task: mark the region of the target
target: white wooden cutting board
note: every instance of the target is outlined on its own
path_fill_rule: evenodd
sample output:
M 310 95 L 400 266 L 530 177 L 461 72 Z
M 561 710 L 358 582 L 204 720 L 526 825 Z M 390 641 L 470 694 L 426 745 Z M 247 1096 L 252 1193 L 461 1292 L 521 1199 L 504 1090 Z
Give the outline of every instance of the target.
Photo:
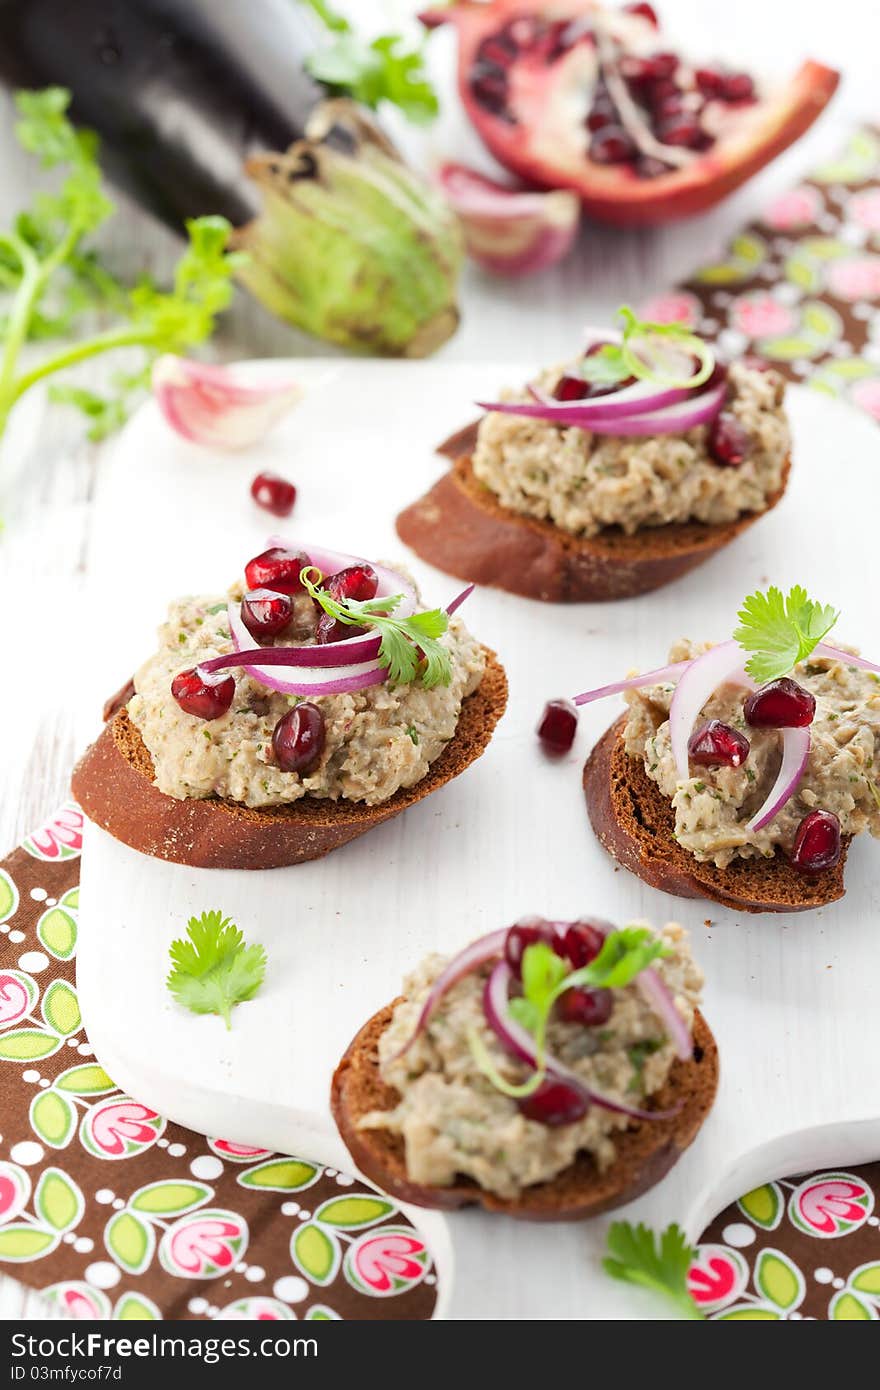
M 716 1210 L 757 1182 L 814 1164 L 855 1164 L 880 1153 L 877 883 L 880 845 L 858 841 L 851 852 L 845 901 L 804 916 L 751 917 L 658 894 L 613 865 L 594 842 L 583 807 L 579 772 L 587 750 L 620 708 L 614 700 L 585 711 L 574 752 L 561 763 L 548 764 L 535 746 L 534 725 L 545 700 L 662 663 L 671 640 L 682 634 L 717 640 L 729 635 L 741 597 L 759 585 L 804 582 L 812 594 L 844 609 L 837 636 L 880 655 L 873 567 L 880 488 L 880 438 L 869 421 L 803 387 L 789 394 L 795 433 L 793 481 L 782 505 L 707 566 L 658 594 L 612 605 L 547 606 L 482 589 L 464 610 L 472 630 L 500 653 L 510 675 L 511 703 L 487 754 L 462 777 L 411 810 L 321 862 L 258 874 L 193 870 L 145 859 L 90 826 L 82 866 L 82 940 L 77 977 L 86 1025 L 98 1056 L 120 1085 L 164 1113 L 198 1130 L 336 1163 L 343 1162 L 327 1109 L 328 1080 L 339 1055 L 364 1019 L 397 992 L 402 974 L 430 949 L 449 951 L 530 911 L 561 919 L 593 913 L 621 922 L 638 917 L 685 922 L 707 979 L 705 1011 L 721 1046 L 722 1082 L 716 1107 L 695 1145 L 669 1177 L 627 1212 L 660 1225 L 677 1218 L 694 1237 Z M 91 600 L 80 626 L 91 635 L 87 679 L 110 693 L 150 651 L 168 598 L 185 591 L 222 591 L 273 528 L 248 500 L 248 483 L 261 466 L 286 472 L 301 490 L 290 535 L 369 556 L 408 562 L 431 603 L 445 603 L 460 586 L 407 554 L 394 535 L 393 516 L 440 473 L 432 446 L 475 414 L 470 402 L 527 377 L 533 366 L 467 366 L 310 361 L 289 364 L 308 389 L 307 399 L 265 446 L 246 455 L 213 455 L 173 438 L 151 405 L 140 411 L 120 440 L 94 531 Z M 633 1317 L 657 1314 L 657 1304 L 600 1274 L 606 1222 L 538 1228 L 467 1212 L 449 1219 L 457 1268 L 451 1315 L 482 1318 Z M 235 1012 L 233 1028 L 178 1010 L 164 989 L 169 944 L 193 913 L 218 906 L 267 949 L 271 966 L 261 995 Z

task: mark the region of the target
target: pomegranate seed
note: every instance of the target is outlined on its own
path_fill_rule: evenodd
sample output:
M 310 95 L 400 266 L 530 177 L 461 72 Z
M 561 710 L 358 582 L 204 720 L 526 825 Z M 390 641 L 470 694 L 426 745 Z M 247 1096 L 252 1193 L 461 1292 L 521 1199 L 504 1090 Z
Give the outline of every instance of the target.
M 696 117 L 691 112 L 683 111 L 678 114 L 671 116 L 660 123 L 657 130 L 658 139 L 664 144 L 676 147 L 693 147 L 702 135 L 702 130 Z
M 289 595 L 261 588 L 246 592 L 242 600 L 240 614 L 242 622 L 255 639 L 273 637 L 279 634 L 289 623 L 293 613 L 293 604 Z
M 670 166 L 660 160 L 653 157 L 642 157 L 637 164 L 637 172 L 640 177 L 649 179 L 659 177 L 669 172 Z
M 835 814 L 823 810 L 813 810 L 802 819 L 797 829 L 790 861 L 804 873 L 818 872 L 834 867 L 840 859 L 842 847 L 840 822 Z
M 596 100 L 593 105 L 587 117 L 586 124 L 589 131 L 595 132 L 611 124 L 618 122 L 619 118 L 615 106 L 610 101 Z
M 471 69 L 470 79 L 473 95 L 482 106 L 489 111 L 498 114 L 506 108 L 508 81 L 505 71 L 500 67 L 478 62 Z
M 695 70 L 694 78 L 698 91 L 704 96 L 711 99 L 720 95 L 724 87 L 726 76 L 723 72 L 716 68 L 710 67 L 703 67 Z
M 282 771 L 306 774 L 312 771 L 319 761 L 325 745 L 325 722 L 321 710 L 314 704 L 303 701 L 287 712 L 276 724 L 272 737 L 272 747 L 277 765 Z
M 749 696 L 744 705 L 744 712 L 747 722 L 754 727 L 774 728 L 805 727 L 812 723 L 816 707 L 815 696 L 789 677 L 782 677 L 764 685 Z
M 309 557 L 303 552 L 296 552 L 280 547 L 271 547 L 248 562 L 245 568 L 245 577 L 249 590 L 266 588 L 288 594 L 295 594 L 301 589 L 300 572 L 311 565 Z
M 722 100 L 729 102 L 735 102 L 753 100 L 755 93 L 754 82 L 747 73 L 736 73 L 725 76 L 720 94 Z
M 357 625 L 341 623 L 330 614 L 322 612 L 318 620 L 315 630 L 315 640 L 317 644 L 324 645 L 363 635 L 368 630 L 364 627 Z
M 545 752 L 560 755 L 569 751 L 573 743 L 578 723 L 578 714 L 574 705 L 569 701 L 562 699 L 550 700 L 545 706 L 541 719 L 537 728 L 537 734 Z
M 651 4 L 647 3 L 631 3 L 623 6 L 623 12 L 633 14 L 641 17 L 648 21 L 655 29 L 659 27 L 659 21 L 656 12 Z
M 752 439 L 748 432 L 735 415 L 730 412 L 722 411 L 713 422 L 710 428 L 707 442 L 709 450 L 716 462 L 728 466 L 739 466 L 749 457 L 752 447 Z
M 673 92 L 656 98 L 652 103 L 656 118 L 661 127 L 665 123 L 669 123 L 671 119 L 689 115 L 691 120 L 695 120 L 692 114 L 686 111 L 683 95 L 679 92 Z
M 235 695 L 235 678 L 227 673 L 205 673 L 198 666 L 181 672 L 172 681 L 171 692 L 178 705 L 187 713 L 205 720 L 217 719 L 227 712 Z
M 630 136 L 621 125 L 612 124 L 604 127 L 593 134 L 589 149 L 589 158 L 595 162 L 603 164 L 615 164 L 627 162 L 636 155 L 636 147 Z
M 498 67 L 503 68 L 508 67 L 517 54 L 518 45 L 510 33 L 502 30 L 483 40 L 477 51 L 477 60 L 493 68 Z
M 620 66 L 621 75 L 629 82 L 641 83 L 674 77 L 679 65 L 679 59 L 674 53 L 660 52 L 646 57 L 626 56 L 621 59 Z
M 570 401 L 583 399 L 590 394 L 590 385 L 580 377 L 565 375 L 557 383 L 553 393 L 555 399 L 562 401 Z
M 506 962 L 516 977 L 521 979 L 522 959 L 526 949 L 530 946 L 540 942 L 548 944 L 555 950 L 558 943 L 554 930 L 549 922 L 538 919 L 533 923 L 518 923 L 509 928 L 505 939 L 504 954 Z
M 556 1010 L 558 1018 L 563 1022 L 576 1023 L 589 1027 L 599 1026 L 607 1022 L 613 1010 L 613 995 L 611 990 L 602 988 L 592 990 L 575 987 L 565 991 L 557 1001 Z
M 601 951 L 604 940 L 603 931 L 588 922 L 579 921 L 570 924 L 566 929 L 558 950 L 570 963 L 574 969 L 579 969 L 590 963 Z
M 532 1095 L 518 1102 L 519 1111 L 527 1118 L 550 1127 L 555 1127 L 573 1123 L 582 1118 L 587 1113 L 588 1105 L 584 1095 L 565 1083 L 546 1079 Z
M 279 517 L 288 517 L 292 511 L 296 500 L 297 492 L 294 485 L 279 475 L 268 471 L 257 474 L 251 485 L 251 495 L 255 502 L 269 512 Z
M 738 767 L 745 763 L 750 751 L 750 741 L 739 731 L 717 719 L 712 719 L 692 734 L 688 743 L 688 752 L 690 760 L 700 765 L 707 766 L 723 765 Z
M 326 589 L 337 602 L 349 599 L 361 602 L 369 601 L 376 596 L 379 581 L 376 571 L 367 563 L 346 568 L 331 576 L 325 583 Z

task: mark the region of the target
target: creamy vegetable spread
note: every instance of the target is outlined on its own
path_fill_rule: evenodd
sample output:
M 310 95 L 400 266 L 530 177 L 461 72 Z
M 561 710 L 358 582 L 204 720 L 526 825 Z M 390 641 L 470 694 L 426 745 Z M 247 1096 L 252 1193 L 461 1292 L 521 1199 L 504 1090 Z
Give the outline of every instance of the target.
M 735 858 L 771 857 L 777 846 L 790 851 L 799 822 L 809 812 L 818 808 L 838 816 L 842 833 L 849 836 L 866 830 L 880 838 L 880 682 L 875 675 L 835 660 L 813 656 L 793 668 L 793 679 L 816 697 L 809 759 L 796 793 L 761 831 L 748 830 L 747 821 L 762 806 L 776 778 L 781 761 L 781 730 L 750 727 L 743 718 L 744 689 L 728 684 L 716 690 L 695 725 L 716 718 L 743 732 L 750 742 L 749 756 L 741 766 L 698 767 L 686 782 L 679 783 L 671 747 L 668 716 L 675 687 L 667 683 L 626 694 L 629 710 L 624 738 L 629 755 L 643 758 L 646 770 L 675 808 L 675 838 L 700 861 L 712 861 L 723 869 Z M 671 662 L 692 658 L 708 648 L 683 640 L 670 649 Z
M 401 1057 L 395 1057 L 414 1032 L 421 1005 L 446 961 L 433 955 L 404 983 L 404 998 L 395 1008 L 392 1021 L 379 1042 L 381 1078 L 401 1094 L 396 1109 L 369 1113 L 361 1119 L 361 1128 L 387 1128 L 403 1136 L 408 1178 L 428 1186 L 449 1186 L 461 1174 L 503 1197 L 514 1197 L 521 1188 L 556 1177 L 582 1152 L 590 1154 L 601 1172 L 615 1162 L 614 1134 L 631 1123 L 626 1116 L 593 1106 L 575 1123 L 552 1127 L 524 1117 L 514 1100 L 496 1089 L 477 1067 L 468 1042 L 470 1031 L 477 1030 L 497 1069 L 514 1084 L 525 1081 L 530 1073 L 503 1048 L 486 1021 L 481 1001 L 488 968 L 465 977 L 449 990 L 425 1029 Z M 662 1087 L 676 1056 L 661 1023 L 634 984 L 615 992 L 613 1013 L 599 1028 L 553 1021 L 548 1030 L 548 1050 L 579 1074 L 588 1087 L 637 1107 Z M 674 995 L 677 1008 L 690 1026 L 700 995 L 702 976 L 691 955 L 685 930 L 671 923 L 660 933 L 672 954 L 654 963 Z
M 427 689 L 416 683 L 398 688 L 383 683 L 357 693 L 313 698 L 325 718 L 326 743 L 318 766 L 306 775 L 283 771 L 273 763 L 272 729 L 298 699 L 267 689 L 236 668 L 236 694 L 228 713 L 206 722 L 183 711 L 171 695 L 171 681 L 181 670 L 233 650 L 227 623 L 227 601 L 241 602 L 242 586 L 233 586 L 227 596 L 184 598 L 171 605 L 167 622 L 159 629 L 159 650 L 138 670 L 128 711 L 151 755 L 158 790 L 180 799 L 218 796 L 257 808 L 293 802 L 305 796 L 378 804 L 420 781 L 455 733 L 463 699 L 479 686 L 486 665 L 483 650 L 456 616 L 442 640 L 451 654 L 451 684 Z M 313 641 L 317 609 L 307 594 L 297 598 L 290 628 L 276 639 L 276 644 Z
M 729 370 L 730 396 L 726 406 L 751 436 L 751 453 L 738 467 L 716 464 L 707 450 L 707 426 L 698 426 L 684 434 L 633 437 L 593 434 L 581 428 L 492 412 L 482 418 L 473 459 L 474 473 L 506 507 L 529 516 L 547 520 L 573 535 L 590 536 L 613 524 L 630 534 L 642 528 L 692 520 L 715 524 L 731 522 L 744 513 L 763 511 L 781 485 L 790 445 L 789 427 L 783 407 L 784 383 L 778 373 L 758 371 L 736 363 Z M 560 368 L 544 373 L 538 384 L 551 394 L 563 372 Z

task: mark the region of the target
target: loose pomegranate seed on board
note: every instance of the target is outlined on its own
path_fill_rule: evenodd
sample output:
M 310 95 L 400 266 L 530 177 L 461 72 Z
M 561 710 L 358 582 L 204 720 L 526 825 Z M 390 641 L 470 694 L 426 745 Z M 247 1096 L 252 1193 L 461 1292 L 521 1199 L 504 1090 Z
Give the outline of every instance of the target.
M 245 568 L 245 577 L 249 591 L 264 588 L 288 594 L 295 594 L 301 590 L 300 573 L 312 563 L 304 552 L 297 552 L 278 547 L 271 547 L 249 561 Z
M 816 704 L 815 697 L 807 690 L 789 677 L 783 677 L 766 684 L 749 696 L 744 705 L 744 712 L 747 722 L 754 727 L 776 728 L 805 727 L 811 724 L 815 715 Z
M 171 689 L 172 695 L 180 707 L 187 713 L 205 720 L 217 719 L 227 712 L 235 695 L 235 678 L 227 674 L 212 675 L 194 667 L 181 672 L 173 679 Z
M 289 595 L 262 588 L 249 591 L 243 596 L 240 612 L 242 622 L 256 640 L 277 636 L 289 624 L 293 611 L 293 604 Z
M 325 744 L 325 722 L 321 710 L 314 704 L 303 701 L 285 714 L 276 724 L 272 737 L 272 747 L 277 765 L 282 771 L 306 774 L 314 770 L 320 760 Z
M 527 1118 L 548 1126 L 553 1127 L 574 1123 L 586 1114 L 588 1107 L 585 1097 L 579 1092 L 565 1083 L 546 1079 L 534 1094 L 519 1101 L 518 1106 L 521 1113 Z
M 297 492 L 294 485 L 279 475 L 267 471 L 257 474 L 251 485 L 251 496 L 258 505 L 278 517 L 286 517 L 291 514 L 296 500 Z
M 804 873 L 816 873 L 834 867 L 840 859 L 842 848 L 840 822 L 835 814 L 823 810 L 815 810 L 808 813 L 798 826 L 791 855 L 791 862 Z
M 732 412 L 722 411 L 713 422 L 709 429 L 708 442 L 709 451 L 717 463 L 728 466 L 740 466 L 749 456 L 752 449 L 752 440 L 750 434 Z
M 704 766 L 725 765 L 735 767 L 741 766 L 749 756 L 750 742 L 742 733 L 720 720 L 714 719 L 709 721 L 691 735 L 688 744 L 688 754 L 691 761 Z
M 555 755 L 560 755 L 569 751 L 573 744 L 578 722 L 578 714 L 574 705 L 569 701 L 562 699 L 550 700 L 545 706 L 537 731 L 538 737 L 545 751 Z

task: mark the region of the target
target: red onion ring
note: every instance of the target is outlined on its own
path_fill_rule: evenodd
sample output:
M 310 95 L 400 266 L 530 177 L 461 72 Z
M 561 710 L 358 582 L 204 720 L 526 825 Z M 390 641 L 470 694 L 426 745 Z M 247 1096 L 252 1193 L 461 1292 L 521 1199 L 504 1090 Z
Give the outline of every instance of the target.
M 695 720 L 716 689 L 724 683 L 734 682 L 755 690 L 755 684 L 745 673 L 743 651 L 737 642 L 731 639 L 711 648 L 692 662 L 679 681 L 670 707 L 669 720 L 672 751 L 679 780 L 688 781 L 690 774 L 688 744 Z
M 220 661 L 241 666 L 250 677 L 268 688 L 282 693 L 303 696 L 319 696 L 353 693 L 386 680 L 388 668 L 376 657 L 357 663 L 338 663 L 330 667 L 305 665 L 290 661 L 265 661 L 267 653 L 295 652 L 302 649 L 268 648 L 251 648 L 252 639 L 234 605 L 230 603 L 228 610 L 230 632 L 236 651 L 225 658 L 215 658 L 204 664 L 207 670 L 216 670 Z M 285 679 L 275 674 L 275 668 L 282 665 L 288 670 Z M 328 644 L 329 649 L 342 647 L 344 643 Z M 305 649 L 310 652 L 322 650 L 318 646 Z M 253 655 L 257 660 L 242 660 Z
M 693 663 L 692 659 L 668 665 L 588 691 L 574 697 L 573 701 L 574 705 L 584 705 L 630 689 L 639 689 L 650 685 L 679 679 Z
M 693 1054 L 693 1040 L 684 1019 L 675 1005 L 672 994 L 659 972 L 652 967 L 646 967 L 636 978 L 635 983 L 645 1000 L 665 1025 L 670 1039 L 675 1044 L 677 1056 L 682 1060 L 688 1060 Z M 605 936 L 614 929 L 613 925 L 601 919 L 590 918 L 588 922 Z
M 462 605 L 470 596 L 474 592 L 476 585 L 471 583 L 447 605 L 446 611 L 447 615 L 451 617 Z
M 811 739 L 809 726 L 782 729 L 783 756 L 777 777 L 764 803 L 747 824 L 747 830 L 758 831 L 768 824 L 793 796 L 799 785 L 809 758 Z
M 863 657 L 841 650 L 821 641 L 814 649 L 814 654 L 821 656 L 852 666 L 875 673 L 880 674 L 880 665 L 869 661 Z
M 325 578 L 356 565 L 369 564 L 378 576 L 377 598 L 400 593 L 404 597 L 395 612 L 401 617 L 410 616 L 418 608 L 418 597 L 411 579 L 397 571 L 365 558 L 306 543 L 299 543 L 274 534 L 268 538 L 268 546 L 306 553 L 313 565 L 321 571 Z
M 545 420 L 556 424 L 585 427 L 595 433 L 623 436 L 647 436 L 655 434 L 681 433 L 711 421 L 721 411 L 726 395 L 726 383 L 722 381 L 705 389 L 696 391 L 670 388 L 654 397 L 666 396 L 665 406 L 637 410 L 638 401 L 632 401 L 625 412 L 613 413 L 609 398 L 597 398 L 591 402 L 476 402 L 484 411 Z M 669 395 L 675 395 L 675 402 L 669 403 Z
M 445 994 L 461 979 L 503 952 L 508 929 L 502 929 L 479 938 L 452 958 L 434 982 L 424 1002 L 411 1037 L 390 1060 L 396 1060 L 406 1052 L 427 1025 Z

